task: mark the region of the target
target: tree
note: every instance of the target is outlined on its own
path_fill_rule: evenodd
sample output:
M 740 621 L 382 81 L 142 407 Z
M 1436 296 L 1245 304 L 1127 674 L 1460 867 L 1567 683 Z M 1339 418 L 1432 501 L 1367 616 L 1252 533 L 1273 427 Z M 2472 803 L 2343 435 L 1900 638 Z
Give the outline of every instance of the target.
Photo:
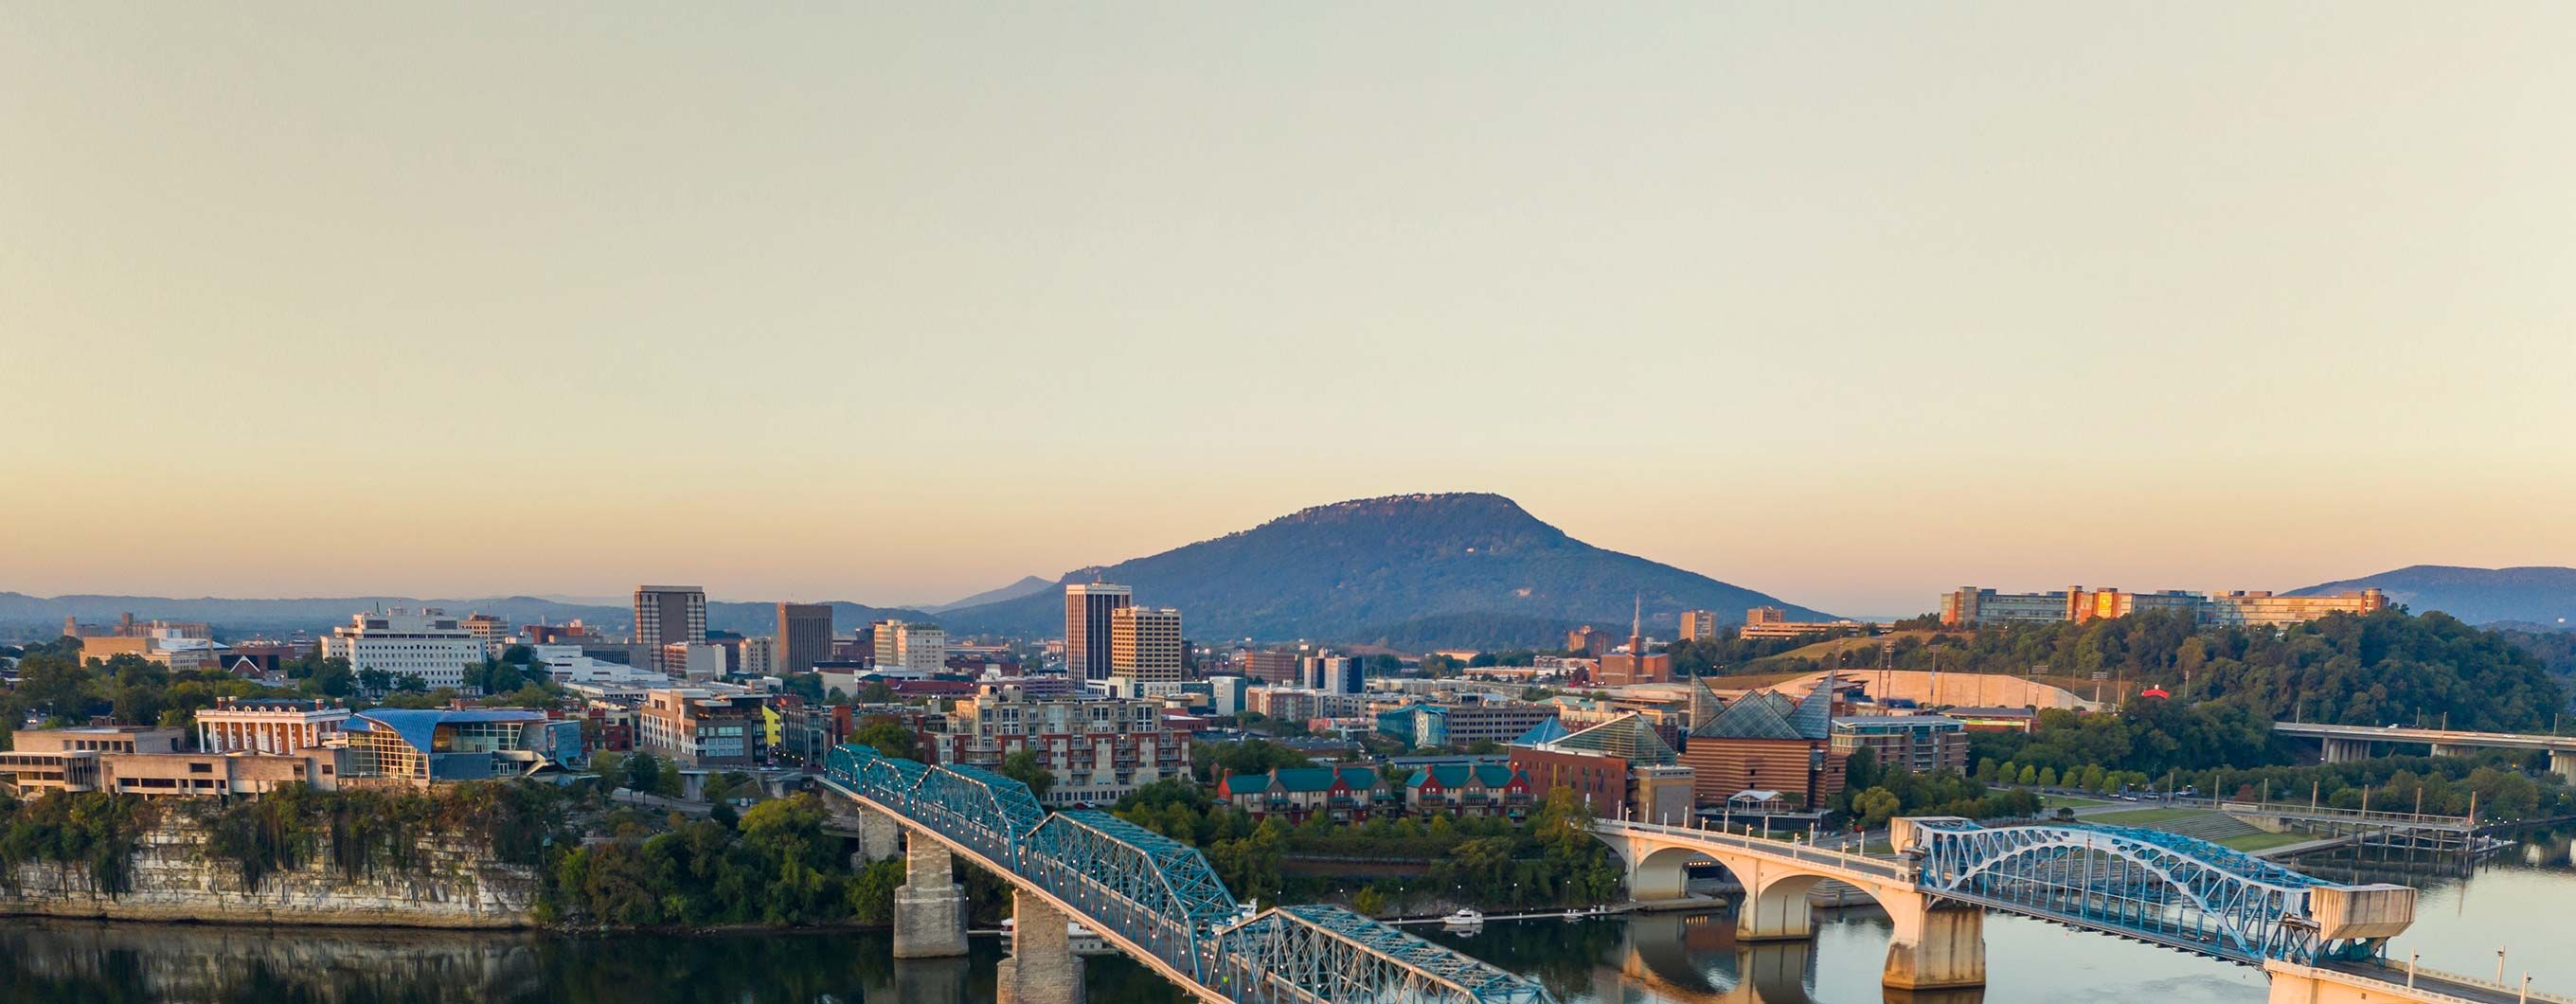
M 660 790 L 663 768 L 660 760 L 649 753 L 638 752 L 627 758 L 624 763 L 626 774 L 623 786 L 632 791 L 649 794 Z
M 1028 787 L 1033 797 L 1042 801 L 1056 781 L 1056 775 L 1044 763 L 1035 751 L 1023 749 L 1009 754 L 1003 759 L 1000 769 L 1000 774 L 1020 781 Z
M 897 694 L 889 684 L 881 680 L 870 680 L 860 688 L 858 702 L 866 704 L 886 704 L 896 702 Z
M 1853 798 L 1852 811 L 1860 820 L 1863 829 L 1876 829 L 1886 826 L 1889 820 L 1903 810 L 1899 796 L 1885 787 L 1872 787 Z
M 395 679 L 394 691 L 402 693 L 424 693 L 429 689 L 426 680 L 418 674 L 402 674 Z
M 913 731 L 891 716 L 873 715 L 862 718 L 852 735 L 851 742 L 871 746 L 884 756 L 918 760 L 918 738 Z
M 388 692 L 393 684 L 393 674 L 381 669 L 370 667 L 357 673 L 357 680 L 363 692 L 372 695 L 381 695 Z

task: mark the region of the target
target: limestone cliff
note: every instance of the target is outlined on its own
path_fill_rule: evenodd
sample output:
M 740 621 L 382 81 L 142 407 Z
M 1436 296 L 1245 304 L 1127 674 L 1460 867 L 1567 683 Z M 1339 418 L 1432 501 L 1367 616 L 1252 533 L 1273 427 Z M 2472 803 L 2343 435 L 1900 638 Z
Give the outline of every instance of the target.
M 0 914 L 131 920 L 481 928 L 532 926 L 538 883 L 533 870 L 492 861 L 488 850 L 459 841 L 429 842 L 418 848 L 419 868 L 383 869 L 355 877 L 345 876 L 319 854 L 299 868 L 266 874 L 255 890 L 246 888 L 236 866 L 204 853 L 204 832 L 186 815 L 172 813 L 143 834 L 131 862 L 131 888 L 113 895 L 100 889 L 84 866 L 37 862 L 20 864 L 10 887 L 0 887 Z

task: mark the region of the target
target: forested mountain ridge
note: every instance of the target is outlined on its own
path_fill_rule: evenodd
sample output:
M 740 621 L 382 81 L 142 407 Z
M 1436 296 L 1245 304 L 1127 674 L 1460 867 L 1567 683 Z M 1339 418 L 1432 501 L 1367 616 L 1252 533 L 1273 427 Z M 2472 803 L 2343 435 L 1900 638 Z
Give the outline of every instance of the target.
M 1794 618 L 1823 618 L 1818 612 L 1700 574 L 1583 543 L 1497 494 L 1466 493 L 1392 496 L 1312 507 L 1245 530 L 1153 555 L 1068 574 L 1059 583 L 1102 581 L 1131 586 L 1140 604 L 1181 608 L 1187 634 L 1202 641 L 1238 638 L 1402 643 L 1405 647 L 1562 645 L 1564 628 L 1589 623 L 1623 635 L 1640 596 L 1650 625 L 1669 638 L 1681 609 L 1707 609 L 1737 621 L 1753 605 L 1780 605 Z M 1061 589 L 942 613 L 953 630 L 1052 636 L 1063 629 Z

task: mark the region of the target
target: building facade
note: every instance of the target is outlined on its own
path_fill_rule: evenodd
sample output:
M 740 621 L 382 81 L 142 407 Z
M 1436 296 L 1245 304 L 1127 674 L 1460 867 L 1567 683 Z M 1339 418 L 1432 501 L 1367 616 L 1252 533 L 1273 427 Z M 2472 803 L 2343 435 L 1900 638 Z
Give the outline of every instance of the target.
M 706 636 L 706 597 L 702 586 L 643 585 L 636 588 L 633 599 L 634 627 L 632 642 L 651 652 L 661 653 L 672 643 L 703 642 Z M 666 664 L 660 664 L 656 667 L 673 676 L 683 675 L 683 669 Z
M 1964 722 L 1941 715 L 1844 716 L 1833 721 L 1831 750 L 1846 758 L 1862 750 L 1869 750 L 1882 768 L 1898 767 L 1913 773 L 1930 773 L 1943 770 L 1966 773 L 1970 746 Z
M 2388 608 L 2387 595 L 2375 588 L 2329 596 L 2291 597 L 2264 591 L 2228 591 L 2211 594 L 2174 590 L 2150 593 L 2131 593 L 2114 588 L 2090 589 L 2078 585 L 2063 591 L 2040 593 L 2006 593 L 1966 585 L 1941 598 L 1941 619 L 1946 626 L 1976 626 L 2015 623 L 2094 620 L 2151 611 L 2167 611 L 2186 615 L 2201 625 L 2286 627 L 2338 613 L 2365 615 Z
M 1064 648 L 1068 675 L 1084 680 L 1102 680 L 1114 675 L 1111 648 L 1114 610 L 1133 605 L 1132 590 L 1127 586 L 1095 582 L 1070 584 L 1065 587 L 1066 618 Z
M 985 685 L 973 699 L 956 701 L 937 730 L 923 733 L 924 747 L 936 761 L 997 769 L 1010 753 L 1029 750 L 1058 778 L 1045 800 L 1052 805 L 1107 804 L 1136 788 L 1166 777 L 1186 777 L 1190 767 L 1187 735 L 1166 722 L 1161 701 L 1030 696 L 1015 683 Z
M 1268 684 L 1295 686 L 1302 682 L 1300 675 L 1301 658 L 1296 652 L 1268 650 L 1245 650 L 1238 657 L 1245 677 Z
M 1300 662 L 1301 683 L 1304 687 L 1326 694 L 1355 695 L 1365 692 L 1364 667 L 1359 660 L 1347 656 L 1319 655 L 1304 657 Z
M 1407 811 L 1415 814 L 1446 813 L 1461 816 L 1503 816 L 1514 819 L 1523 818 L 1534 801 L 1531 778 L 1508 765 L 1445 764 L 1418 769 L 1404 781 L 1404 800 Z
M 287 753 L 324 746 L 336 739 L 352 712 L 346 707 L 316 700 L 219 697 L 215 706 L 195 712 L 199 750 L 212 753 L 248 752 L 261 753 Z
M 911 624 L 894 619 L 875 623 L 874 645 L 874 666 L 881 671 L 896 671 L 923 676 L 944 672 L 946 663 L 947 637 L 943 629 L 934 626 Z
M 554 720 L 539 712 L 521 709 L 376 709 L 357 713 L 346 721 L 341 744 L 328 748 L 336 755 L 337 781 L 340 786 L 426 786 L 434 783 L 531 776 L 552 769 L 575 766 L 583 762 L 579 721 L 570 719 Z
M 1785 611 L 1778 607 L 1760 606 L 1749 609 L 1739 635 L 1745 638 L 1790 639 L 1809 635 L 1842 632 L 1855 632 L 1864 630 L 1869 626 L 1857 621 L 1843 620 L 1824 622 L 1798 622 L 1788 620 Z
M 1714 611 L 1698 610 L 1683 611 L 1680 617 L 1678 637 L 1684 640 L 1706 641 L 1719 638 L 1723 627 Z
M 762 674 L 811 672 L 816 663 L 829 659 L 834 627 L 834 610 L 830 604 L 799 604 L 782 602 L 777 604 L 774 664 Z
M 765 751 L 762 697 L 753 694 L 707 688 L 663 688 L 648 691 L 637 715 L 636 749 L 669 760 L 684 768 L 753 765 Z
M 1130 605 L 1112 611 L 1110 641 L 1112 678 L 1124 677 L 1145 685 L 1178 683 L 1187 678 L 1184 661 L 1181 611 L 1170 608 L 1153 608 Z
M 414 613 L 399 610 L 354 614 L 350 625 L 337 627 L 322 642 L 322 656 L 348 659 L 353 672 L 381 671 L 394 677 L 417 676 L 431 688 L 448 687 L 463 688 L 465 670 L 486 658 L 484 644 L 464 628 L 460 620 L 433 608 Z
M 1751 790 L 1774 791 L 1799 808 L 1817 808 L 1841 790 L 1846 779 L 1845 756 L 1833 751 L 1832 679 L 1830 674 L 1807 695 L 1795 700 L 1773 691 L 1757 691 L 1724 705 L 1690 733 L 1680 753 L 1681 764 L 1693 769 L 1696 801 L 1703 805 L 1721 805 L 1740 792 Z
M 1403 795 L 1374 768 L 1360 766 L 1334 766 L 1328 767 L 1276 768 L 1265 774 L 1229 774 L 1219 782 L 1216 798 L 1257 818 L 1281 817 L 1294 824 L 1319 814 L 1335 822 L 1359 822 L 1402 809 Z

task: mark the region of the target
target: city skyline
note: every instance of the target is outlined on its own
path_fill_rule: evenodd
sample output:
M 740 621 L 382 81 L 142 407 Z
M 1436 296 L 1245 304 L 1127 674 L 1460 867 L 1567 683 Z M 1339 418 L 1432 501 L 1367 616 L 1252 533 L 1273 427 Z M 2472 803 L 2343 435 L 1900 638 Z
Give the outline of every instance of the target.
M 1471 8 L 1099 11 L 847 10 L 793 17 L 682 8 L 616 21 L 496 5 L 435 11 L 309 8 L 290 34 L 222 9 L 13 8 L 0 41 L 0 132 L 14 143 L 0 222 L 34 239 L 0 255 L 0 368 L 15 375 L 4 591 L 219 596 L 584 594 L 680 580 L 729 598 L 922 603 L 1213 538 L 1313 504 L 1416 491 L 1497 491 L 1579 538 L 1842 615 L 1908 614 L 1956 586 L 2285 589 L 2410 565 L 2576 565 L 2576 456 L 2564 178 L 2576 173 L 2576 136 L 2556 107 L 2576 76 L 2556 50 L 2576 12 L 2554 6 L 2086 9 L 1996 4 L 1927 11 L 1680 9 L 1624 21 Z

